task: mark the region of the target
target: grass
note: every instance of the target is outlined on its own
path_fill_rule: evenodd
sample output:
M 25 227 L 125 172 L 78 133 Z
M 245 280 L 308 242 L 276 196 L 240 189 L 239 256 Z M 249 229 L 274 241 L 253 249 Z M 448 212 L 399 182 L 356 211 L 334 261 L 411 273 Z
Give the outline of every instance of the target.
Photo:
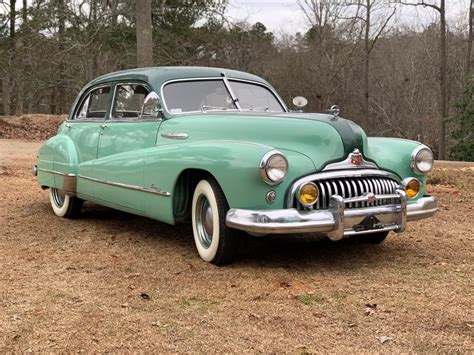
M 297 301 L 305 305 L 311 305 L 317 303 L 321 303 L 325 302 L 326 299 L 323 296 L 319 295 L 299 295 L 294 298 L 297 300 Z

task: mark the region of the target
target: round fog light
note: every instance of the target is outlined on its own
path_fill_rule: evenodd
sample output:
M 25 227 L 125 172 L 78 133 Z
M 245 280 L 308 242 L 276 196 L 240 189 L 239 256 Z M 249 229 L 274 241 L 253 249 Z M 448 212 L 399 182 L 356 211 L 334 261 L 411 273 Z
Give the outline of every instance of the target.
M 417 197 L 421 189 L 421 183 L 418 179 L 414 178 L 408 178 L 403 181 L 403 186 L 405 187 L 405 191 L 408 198 L 411 199 Z
M 313 205 L 317 202 L 319 195 L 319 191 L 317 187 L 314 183 L 310 182 L 309 183 L 305 183 L 300 186 L 298 193 L 298 197 L 299 201 L 303 206 L 308 207 Z

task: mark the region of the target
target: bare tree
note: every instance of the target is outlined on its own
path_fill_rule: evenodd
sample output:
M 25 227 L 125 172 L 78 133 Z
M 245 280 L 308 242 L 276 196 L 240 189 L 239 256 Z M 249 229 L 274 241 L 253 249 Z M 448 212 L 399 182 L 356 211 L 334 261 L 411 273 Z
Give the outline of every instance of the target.
M 383 19 L 381 21 L 378 28 L 372 33 L 371 29 L 376 23 L 373 18 L 375 12 L 381 8 L 376 5 L 381 4 L 379 0 L 360 0 L 356 5 L 364 9 L 365 13 L 362 17 L 358 17 L 364 22 L 364 91 L 363 114 L 367 120 L 371 121 L 371 114 L 369 105 L 370 101 L 370 57 L 375 45 L 379 38 L 383 33 L 392 17 L 393 17 L 396 11 L 396 7 L 394 7 L 390 14 Z
M 473 30 L 474 4 L 474 0 L 470 0 L 469 17 L 469 25 L 468 44 L 466 61 L 465 74 L 465 79 L 466 83 L 470 82 L 471 80 L 472 55 Z
M 447 72 L 447 57 L 446 34 L 447 30 L 446 25 L 446 13 L 445 0 L 440 0 L 440 6 L 425 2 L 425 0 L 421 0 L 421 2 L 415 3 L 400 2 L 405 5 L 406 5 L 427 7 L 433 9 L 439 13 L 440 21 L 440 27 L 439 50 L 440 54 L 439 67 L 439 84 L 440 88 L 439 109 L 439 128 L 438 151 L 438 159 L 443 160 L 445 159 L 446 149 L 446 123 L 449 114 L 448 105 Z
M 152 0 L 138 0 L 135 2 L 136 8 L 136 27 L 137 49 L 137 67 L 147 67 L 153 65 L 153 51 L 152 28 L 152 17 L 151 4 Z

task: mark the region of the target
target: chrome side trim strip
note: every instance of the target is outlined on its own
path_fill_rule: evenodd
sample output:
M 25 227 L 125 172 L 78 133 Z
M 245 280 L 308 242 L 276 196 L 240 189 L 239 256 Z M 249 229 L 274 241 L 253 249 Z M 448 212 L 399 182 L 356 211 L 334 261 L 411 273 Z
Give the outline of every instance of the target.
M 149 188 L 142 187 L 138 186 L 115 182 L 104 180 L 94 178 L 85 176 L 79 174 L 78 177 L 87 180 L 116 187 L 118 187 L 132 190 L 155 194 L 166 197 L 170 197 L 171 193 L 158 188 L 153 185 Z
M 54 174 L 62 176 L 72 177 L 76 177 L 76 174 L 66 173 L 56 171 L 48 169 L 38 167 L 37 170 L 38 171 L 40 171 Z
M 174 139 L 181 140 L 187 139 L 190 136 L 186 133 L 175 133 L 172 132 L 168 133 L 163 133 L 160 135 L 164 138 Z

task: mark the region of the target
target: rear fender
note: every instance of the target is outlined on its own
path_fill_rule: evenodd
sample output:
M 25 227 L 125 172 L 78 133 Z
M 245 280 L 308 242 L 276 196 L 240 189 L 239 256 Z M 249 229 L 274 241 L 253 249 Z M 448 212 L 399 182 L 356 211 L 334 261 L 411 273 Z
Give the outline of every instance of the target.
M 72 195 L 76 193 L 76 179 L 78 163 L 79 159 L 77 147 L 69 136 L 62 134 L 58 134 L 45 142 L 40 148 L 37 161 L 38 171 L 38 178 L 39 184 L 43 187 L 53 187 L 64 190 Z

